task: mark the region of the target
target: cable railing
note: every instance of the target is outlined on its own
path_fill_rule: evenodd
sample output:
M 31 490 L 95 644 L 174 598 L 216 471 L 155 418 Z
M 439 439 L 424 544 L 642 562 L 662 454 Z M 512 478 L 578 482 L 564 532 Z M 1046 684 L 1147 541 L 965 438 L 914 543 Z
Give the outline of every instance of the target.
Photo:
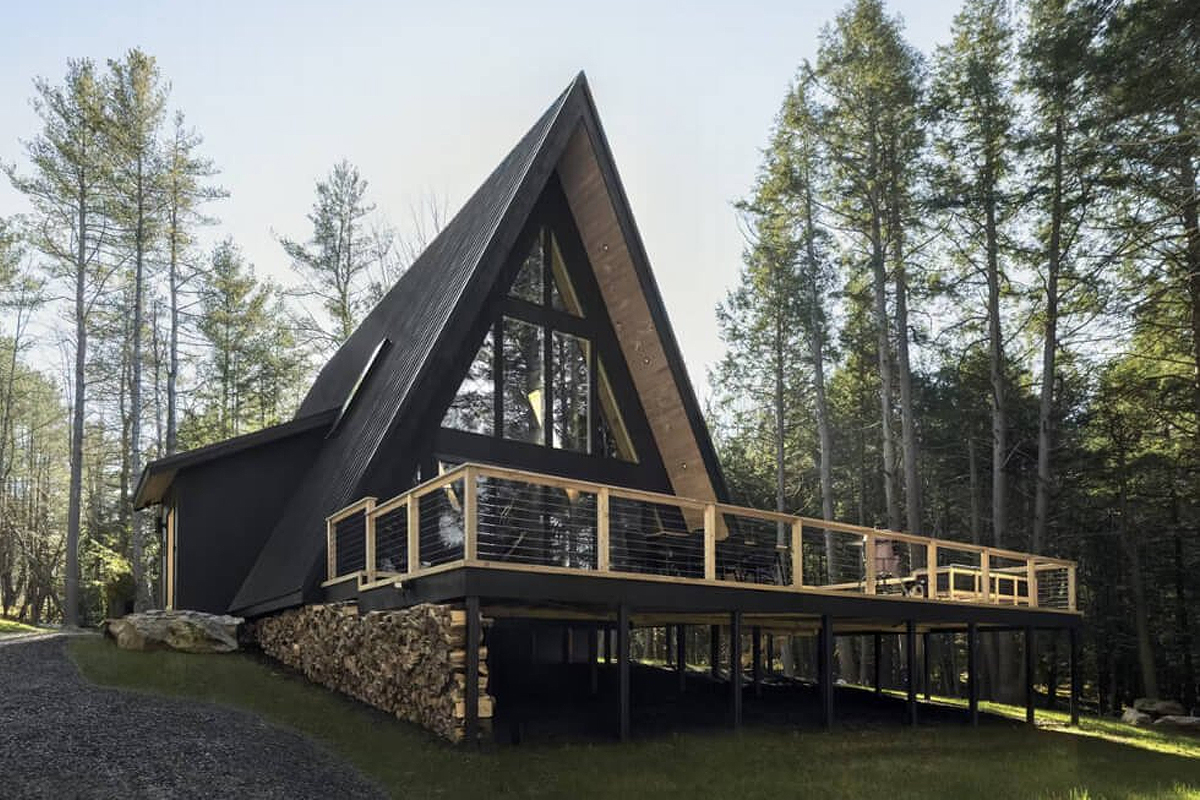
M 1069 560 L 668 495 L 479 464 L 463 464 L 384 503 L 366 497 L 327 518 L 327 584 L 353 580 L 365 589 L 434 571 L 465 566 L 751 586 L 790 590 L 1076 611 L 1076 564 Z

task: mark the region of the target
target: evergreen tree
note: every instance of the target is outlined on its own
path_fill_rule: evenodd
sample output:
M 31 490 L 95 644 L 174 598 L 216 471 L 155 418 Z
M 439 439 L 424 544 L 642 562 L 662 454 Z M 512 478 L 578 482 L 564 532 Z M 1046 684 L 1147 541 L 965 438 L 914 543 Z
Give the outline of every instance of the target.
M 343 160 L 334 166 L 326 178 L 316 183 L 317 198 L 308 217 L 312 225 L 312 234 L 306 245 L 283 237 L 280 243 L 302 281 L 302 289 L 296 294 L 304 301 L 316 301 L 324 318 L 306 308 L 298 321 L 298 327 L 324 351 L 335 349 L 350 336 L 366 311 L 370 296 L 371 267 L 377 261 L 378 247 L 372 240 L 368 219 L 376 207 L 366 202 L 367 181 L 361 177 L 356 167 Z

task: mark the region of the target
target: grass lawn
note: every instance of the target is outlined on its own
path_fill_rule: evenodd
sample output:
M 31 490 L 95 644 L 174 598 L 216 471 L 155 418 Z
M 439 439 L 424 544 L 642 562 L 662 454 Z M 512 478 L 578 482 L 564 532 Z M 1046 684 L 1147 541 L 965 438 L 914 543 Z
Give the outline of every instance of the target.
M 38 628 L 13 620 L 4 617 L 0 617 L 0 636 L 12 634 L 31 633 L 38 632 L 42 630 Z
M 1105 721 L 1087 720 L 1080 736 L 1061 728 L 1032 730 L 1020 724 L 968 728 L 949 724 L 908 730 L 898 725 L 844 727 L 827 732 L 748 728 L 738 736 L 717 730 L 642 741 L 631 744 L 522 745 L 470 752 L 442 743 L 418 729 L 245 655 L 189 655 L 170 652 L 135 653 L 120 650 L 104 639 L 72 640 L 70 654 L 86 677 L 100 684 L 182 696 L 244 708 L 322 741 L 400 798 L 536 797 L 621 798 L 789 798 L 810 794 L 824 798 L 903 798 L 971 800 L 986 798 L 1200 798 L 1200 740 L 1165 736 Z

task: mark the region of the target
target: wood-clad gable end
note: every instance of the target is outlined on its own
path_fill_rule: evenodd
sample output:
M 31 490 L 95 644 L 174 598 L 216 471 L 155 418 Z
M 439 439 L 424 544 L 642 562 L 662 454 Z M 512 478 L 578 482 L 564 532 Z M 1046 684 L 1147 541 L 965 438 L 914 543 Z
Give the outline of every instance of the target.
M 594 270 L 609 315 L 675 494 L 705 500 L 719 500 L 706 466 L 679 387 L 668 360 L 661 332 L 657 328 L 622 227 L 586 125 L 579 125 L 558 165 L 559 176 L 578 230 Z

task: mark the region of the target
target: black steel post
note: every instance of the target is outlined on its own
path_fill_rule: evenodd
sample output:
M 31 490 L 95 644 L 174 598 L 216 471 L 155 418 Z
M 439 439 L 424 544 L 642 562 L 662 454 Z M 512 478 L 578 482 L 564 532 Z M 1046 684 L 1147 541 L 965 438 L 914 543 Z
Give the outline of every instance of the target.
M 628 605 L 622 604 L 618 606 L 617 623 L 617 646 L 619 697 L 619 740 L 628 741 L 630 734 L 630 614 Z
M 478 744 L 479 730 L 479 656 L 481 641 L 480 603 L 478 596 L 469 596 L 465 599 L 466 613 L 465 694 L 465 711 L 464 715 L 465 741 L 470 747 Z
M 882 650 L 882 635 L 875 632 L 873 644 L 873 668 L 874 690 L 877 695 L 882 694 L 881 672 Z
M 971 621 L 968 625 L 967 634 L 967 681 L 969 720 L 971 725 L 977 726 L 979 722 L 979 675 L 978 666 L 979 646 L 977 624 Z
M 1026 711 L 1026 722 L 1031 725 L 1035 723 L 1034 675 L 1035 667 L 1035 633 L 1033 627 L 1027 626 L 1024 631 L 1025 667 L 1025 689 Z
M 676 652 L 675 656 L 679 693 L 686 692 L 687 664 L 686 641 L 687 626 L 684 624 L 675 625 L 675 644 Z
M 1077 628 L 1069 629 L 1070 645 L 1070 698 L 1069 702 L 1070 718 L 1070 725 L 1077 727 L 1079 723 L 1080 671 L 1079 633 Z
M 715 679 L 720 677 L 720 625 L 710 625 L 710 671 L 713 678 Z
M 909 725 L 917 725 L 917 720 L 916 649 L 916 628 L 914 620 L 908 620 L 905 627 L 906 647 L 906 657 L 907 721 Z
M 594 697 L 598 692 L 598 659 L 599 641 L 598 643 L 599 631 L 595 626 L 588 630 L 588 654 L 590 693 Z
M 762 659 L 762 640 L 761 629 L 757 626 L 752 626 L 752 678 L 755 697 L 761 697 Z
M 818 638 L 818 659 L 821 701 L 822 701 L 822 723 L 825 728 L 831 728 L 833 723 L 833 676 L 832 672 L 833 650 L 833 638 L 832 616 L 824 613 L 821 617 L 821 625 Z
M 729 632 L 730 648 L 730 681 L 731 703 L 731 724 L 735 730 L 740 728 L 742 720 L 742 685 L 741 650 L 741 611 L 733 611 L 730 615 L 730 628 Z
M 766 670 L 767 674 L 773 676 L 774 674 L 775 651 L 773 634 L 767 634 L 766 641 Z
M 612 632 L 611 628 L 605 627 L 602 633 L 604 648 L 604 663 L 609 666 L 612 662 L 613 648 Z
M 928 630 L 922 634 L 923 668 L 923 683 L 924 695 L 926 702 L 931 700 L 932 665 L 931 658 L 931 634 Z

